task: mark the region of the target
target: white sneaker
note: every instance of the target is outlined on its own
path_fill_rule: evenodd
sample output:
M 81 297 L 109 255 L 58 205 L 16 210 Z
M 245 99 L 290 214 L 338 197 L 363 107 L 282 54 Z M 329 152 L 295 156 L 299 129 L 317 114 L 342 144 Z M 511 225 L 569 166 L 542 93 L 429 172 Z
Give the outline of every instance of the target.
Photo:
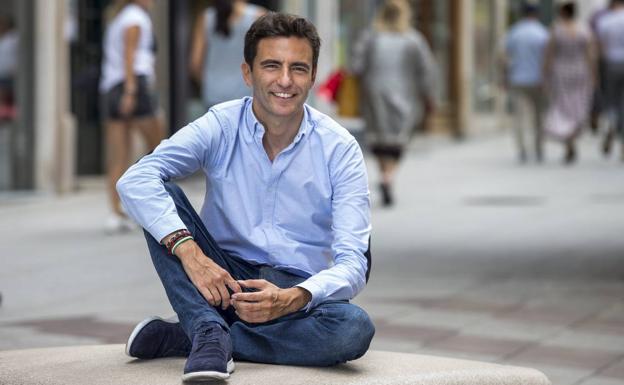
M 131 218 L 127 217 L 125 217 L 124 220 L 124 225 L 126 229 L 126 231 L 134 231 L 141 227 L 135 223 Z
M 132 231 L 138 227 L 136 225 L 130 218 L 116 214 L 111 214 L 107 219 L 105 225 L 105 232 L 110 235 L 124 233 Z

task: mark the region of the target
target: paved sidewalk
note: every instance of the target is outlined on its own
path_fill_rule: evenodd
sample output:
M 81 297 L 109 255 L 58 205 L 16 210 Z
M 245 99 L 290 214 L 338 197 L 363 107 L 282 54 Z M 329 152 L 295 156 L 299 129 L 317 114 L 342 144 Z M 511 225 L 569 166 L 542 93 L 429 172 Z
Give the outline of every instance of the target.
M 373 273 L 368 287 L 356 301 L 370 312 L 377 326 L 373 349 L 440 355 L 533 367 L 543 370 L 556 385 L 624 385 L 624 164 L 616 159 L 604 160 L 598 153 L 598 139 L 586 135 L 581 143 L 579 164 L 567 168 L 559 163 L 560 148 L 552 143 L 547 148 L 546 164 L 517 165 L 509 137 L 491 134 L 459 144 L 441 139 L 416 139 L 402 166 L 397 191 L 397 205 L 390 210 L 379 208 L 374 163 L 369 159 L 373 205 Z M 84 180 L 78 193 L 65 197 L 0 195 L 0 289 L 4 298 L 0 311 L 0 350 L 34 347 L 123 342 L 135 323 L 149 314 L 168 314 L 172 311 L 150 262 L 140 232 L 110 237 L 103 234 L 106 205 L 102 179 Z M 195 177 L 182 183 L 193 203 L 200 204 L 204 181 Z

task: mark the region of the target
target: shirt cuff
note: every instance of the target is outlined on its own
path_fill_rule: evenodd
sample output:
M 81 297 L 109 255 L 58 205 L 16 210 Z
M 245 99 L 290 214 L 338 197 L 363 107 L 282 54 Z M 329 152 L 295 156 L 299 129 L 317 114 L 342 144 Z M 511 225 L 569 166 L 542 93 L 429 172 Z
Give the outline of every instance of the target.
M 311 293 L 311 299 L 309 303 L 300 310 L 308 312 L 318 305 L 318 304 L 322 302 L 324 295 L 322 287 L 309 279 L 295 286 L 300 287 L 306 290 Z
M 188 229 L 177 214 L 172 214 L 158 219 L 158 221 L 148 228 L 146 230 L 159 242 L 168 235 L 177 230 Z

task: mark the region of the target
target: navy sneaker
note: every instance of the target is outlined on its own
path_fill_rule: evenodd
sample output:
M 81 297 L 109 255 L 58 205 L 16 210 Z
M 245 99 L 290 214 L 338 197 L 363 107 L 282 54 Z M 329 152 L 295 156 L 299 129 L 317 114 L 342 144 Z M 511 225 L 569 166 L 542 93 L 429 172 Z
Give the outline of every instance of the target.
M 126 354 L 131 357 L 142 359 L 148 359 L 164 357 L 184 357 L 188 356 L 191 350 L 191 344 L 188 337 L 180 325 L 176 316 L 166 319 L 155 316 L 147 318 L 138 324 L 131 333 L 126 345 Z
M 233 372 L 235 367 L 232 357 L 232 344 L 229 333 L 216 323 L 210 323 L 212 324 L 195 335 L 193 339 L 192 349 L 185 366 L 182 381 L 194 381 L 221 380 L 229 378 L 231 372 Z

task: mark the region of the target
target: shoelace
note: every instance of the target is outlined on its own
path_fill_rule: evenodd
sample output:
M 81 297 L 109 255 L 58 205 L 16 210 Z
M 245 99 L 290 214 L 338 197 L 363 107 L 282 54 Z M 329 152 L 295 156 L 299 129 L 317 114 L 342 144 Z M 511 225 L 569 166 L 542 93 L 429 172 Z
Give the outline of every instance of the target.
M 210 328 L 205 330 L 200 333 L 201 337 L 201 340 L 198 344 L 197 348 L 203 347 L 207 345 L 212 345 L 208 347 L 210 347 L 221 352 L 224 352 L 219 343 L 220 339 L 218 333 L 218 331 L 213 328 Z

